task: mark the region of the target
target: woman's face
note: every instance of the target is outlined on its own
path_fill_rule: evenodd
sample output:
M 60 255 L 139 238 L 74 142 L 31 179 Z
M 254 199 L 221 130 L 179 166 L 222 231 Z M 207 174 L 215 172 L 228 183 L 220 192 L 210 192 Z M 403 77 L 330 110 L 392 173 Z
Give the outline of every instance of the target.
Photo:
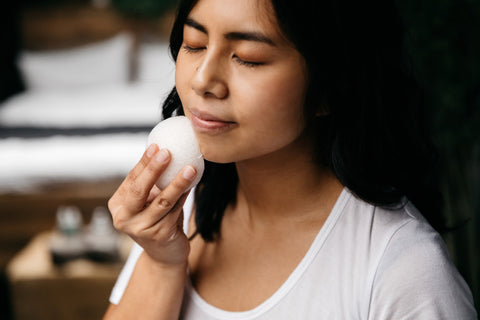
M 307 82 L 306 66 L 303 57 L 281 34 L 273 13 L 270 2 L 265 0 L 200 0 L 191 11 L 184 27 L 184 40 L 176 61 L 176 87 L 186 115 L 191 121 L 204 157 L 208 160 L 221 163 L 234 162 L 260 157 L 286 149 L 297 141 L 304 128 L 303 106 Z

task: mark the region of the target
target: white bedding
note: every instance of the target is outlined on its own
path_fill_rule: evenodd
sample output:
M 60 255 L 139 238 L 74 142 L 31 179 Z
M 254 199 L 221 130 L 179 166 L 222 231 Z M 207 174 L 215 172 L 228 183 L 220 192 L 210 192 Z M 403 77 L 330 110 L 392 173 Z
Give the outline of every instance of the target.
M 115 134 L 88 136 L 56 136 L 38 139 L 28 139 L 14 138 L 0 139 L 0 192 L 29 192 L 46 183 L 95 180 L 119 177 L 124 177 L 133 167 L 140 158 L 145 148 L 147 139 L 147 133 L 136 133 L 134 134 Z
M 129 42 L 123 34 L 103 43 L 82 47 L 76 50 L 65 50 L 48 53 L 24 53 L 19 65 L 28 83 L 34 84 L 27 91 L 11 97 L 0 106 L 0 127 L 55 127 L 59 128 L 82 127 L 129 126 L 152 126 L 160 120 L 160 108 L 164 99 L 174 85 L 174 64 L 168 53 L 167 43 L 148 44 L 141 46 L 139 54 L 138 79 L 134 82 L 128 82 L 123 75 L 124 71 L 119 73 L 117 69 L 122 69 L 122 65 L 116 66 L 110 63 L 102 63 L 109 55 L 121 53 L 126 54 L 129 50 L 120 50 L 121 46 L 126 46 Z M 90 85 L 86 82 L 93 69 L 103 69 L 95 72 L 104 81 L 94 81 Z M 116 61 L 127 60 L 126 57 L 112 57 Z M 56 59 L 59 67 L 52 67 Z M 87 70 L 86 65 L 92 65 Z M 97 65 L 91 61 L 98 61 Z
M 19 66 L 30 86 L 27 91 L 12 97 L 0 105 L 0 128 L 9 129 L 3 132 L 14 132 L 15 128 L 25 128 L 56 129 L 56 133 L 73 128 L 152 127 L 161 120 L 161 105 L 174 83 L 174 65 L 168 53 L 167 43 L 152 44 L 142 46 L 139 57 L 139 72 L 137 81 L 132 83 L 126 81 L 124 70 L 117 70 L 125 67 L 118 61 L 127 61 L 126 56 L 130 42 L 127 36 L 121 35 L 104 42 L 80 48 L 53 52 L 23 53 Z M 125 176 L 141 156 L 145 146 L 148 132 L 136 133 L 123 133 L 87 135 L 83 136 L 62 135 L 39 138 L 22 138 L 4 135 L 0 139 L 0 192 L 27 192 L 44 183 L 102 179 Z M 85 81 L 94 73 L 93 82 Z M 117 63 L 110 63 L 109 57 Z
M 161 119 L 161 104 L 173 84 L 167 83 L 153 82 L 151 83 L 139 83 L 96 86 L 80 88 L 73 90 L 54 91 L 50 90 L 34 90 L 25 92 L 10 98 L 0 108 L 0 126 L 9 128 L 14 127 L 50 127 L 61 128 L 84 127 L 141 126 L 152 126 Z

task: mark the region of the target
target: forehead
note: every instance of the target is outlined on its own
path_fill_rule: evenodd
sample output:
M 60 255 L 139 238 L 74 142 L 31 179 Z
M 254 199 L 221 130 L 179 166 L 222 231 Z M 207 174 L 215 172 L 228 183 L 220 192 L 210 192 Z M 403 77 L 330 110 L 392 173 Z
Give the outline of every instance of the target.
M 259 30 L 272 36 L 281 36 L 280 28 L 278 26 L 270 0 L 199 0 L 188 15 L 189 18 L 192 18 L 213 31 L 215 29 L 226 31 L 235 31 L 241 29 L 250 29 Z

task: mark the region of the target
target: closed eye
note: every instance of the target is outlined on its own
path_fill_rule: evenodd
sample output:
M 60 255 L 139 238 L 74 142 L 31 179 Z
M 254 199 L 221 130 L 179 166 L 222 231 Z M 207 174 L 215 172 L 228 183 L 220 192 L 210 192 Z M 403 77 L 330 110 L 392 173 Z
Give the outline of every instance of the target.
M 240 58 L 236 55 L 234 55 L 233 58 L 237 63 L 243 66 L 252 67 L 256 67 L 261 65 L 264 63 L 259 62 L 247 61 Z M 187 53 L 197 53 L 207 48 L 205 47 L 194 47 L 184 44 L 181 48 Z
M 264 63 L 259 62 L 255 62 L 242 60 L 242 59 L 235 55 L 233 57 L 235 61 L 241 65 L 251 67 L 256 67 L 261 65 Z
M 185 52 L 188 53 L 195 53 L 201 51 L 205 49 L 205 47 L 192 47 L 188 45 L 183 45 L 182 47 Z

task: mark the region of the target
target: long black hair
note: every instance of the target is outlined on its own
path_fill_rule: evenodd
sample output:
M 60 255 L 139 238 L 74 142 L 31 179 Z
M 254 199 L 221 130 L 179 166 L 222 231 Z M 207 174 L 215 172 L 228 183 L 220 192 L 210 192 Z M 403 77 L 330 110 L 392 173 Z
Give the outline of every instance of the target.
M 443 227 L 441 195 L 437 186 L 436 163 L 437 154 L 428 133 L 422 100 L 422 90 L 417 81 L 404 43 L 405 32 L 402 20 L 394 0 L 330 0 L 306 1 L 271 0 L 280 29 L 304 57 L 308 68 L 309 82 L 304 110 L 307 134 L 312 138 L 316 147 L 314 160 L 320 165 L 329 167 L 343 185 L 358 197 L 372 204 L 384 207 L 397 207 L 405 204 L 405 199 L 409 199 L 439 232 Z M 234 164 L 219 164 L 206 161 L 206 171 L 196 191 L 196 211 L 195 218 L 197 230 L 206 241 L 214 240 L 218 233 L 225 208 L 235 200 L 238 178 Z M 185 0 L 180 3 L 170 39 L 170 51 L 175 61 L 183 41 L 183 27 L 189 13 L 198 0 Z M 175 87 L 163 104 L 163 118 L 184 113 Z

